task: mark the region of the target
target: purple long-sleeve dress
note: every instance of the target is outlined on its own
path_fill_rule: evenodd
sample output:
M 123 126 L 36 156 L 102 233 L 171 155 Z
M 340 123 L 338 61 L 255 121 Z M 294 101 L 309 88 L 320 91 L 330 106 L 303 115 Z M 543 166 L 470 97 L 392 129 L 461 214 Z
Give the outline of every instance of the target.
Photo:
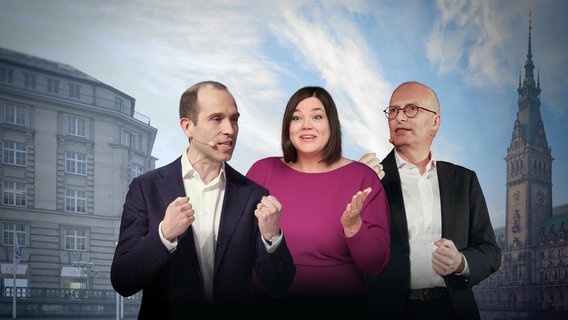
M 246 176 L 269 189 L 269 192 L 276 197 L 283 207 L 280 224 L 297 268 L 296 276 L 289 292 L 292 295 L 324 297 L 347 297 L 364 295 L 366 290 L 363 280 L 363 273 L 373 276 L 378 274 L 386 265 L 390 256 L 389 217 L 389 209 L 385 191 L 375 172 L 365 164 L 355 161 L 332 171 L 321 173 L 303 173 L 288 167 L 279 157 L 269 157 L 253 163 Z M 372 193 L 367 197 L 362 211 L 363 225 L 358 233 L 349 239 L 344 236 L 340 219 L 347 205 L 358 190 L 363 190 L 368 187 L 372 187 Z

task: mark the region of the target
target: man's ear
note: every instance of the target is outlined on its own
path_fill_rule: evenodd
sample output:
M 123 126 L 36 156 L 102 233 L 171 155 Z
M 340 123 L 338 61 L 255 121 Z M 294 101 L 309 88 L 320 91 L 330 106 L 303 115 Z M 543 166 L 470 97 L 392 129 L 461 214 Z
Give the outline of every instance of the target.
M 441 115 L 438 114 L 434 116 L 433 124 L 432 127 L 432 131 L 431 136 L 434 137 L 435 137 L 439 129 L 441 122 Z
M 434 117 L 433 125 L 435 130 L 438 130 L 440 126 L 441 122 L 442 118 L 441 120 L 441 116 L 440 114 L 436 114 Z
M 192 121 L 187 118 L 181 118 L 180 121 L 180 126 L 182 130 L 188 138 L 192 137 L 193 126 L 194 126 Z

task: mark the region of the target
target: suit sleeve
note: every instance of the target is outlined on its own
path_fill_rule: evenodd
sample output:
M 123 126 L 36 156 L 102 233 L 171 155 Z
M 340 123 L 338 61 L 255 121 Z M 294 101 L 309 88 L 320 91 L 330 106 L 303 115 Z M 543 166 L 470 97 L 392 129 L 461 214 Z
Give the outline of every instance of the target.
M 157 229 L 165 208 L 155 205 L 148 205 L 146 197 L 138 180 L 135 179 L 131 184 L 124 203 L 119 238 L 111 267 L 111 282 L 115 291 L 124 296 L 130 296 L 143 289 L 151 277 L 168 259 L 169 252 L 161 242 Z
M 470 272 L 470 276 L 466 278 L 461 276 L 454 275 L 447 277 L 447 284 L 457 289 L 462 288 L 470 288 L 487 278 L 499 268 L 501 263 L 501 250 L 496 243 L 494 231 L 491 223 L 489 214 L 483 193 L 475 172 L 470 171 L 466 179 L 462 185 L 466 186 L 468 199 L 467 200 L 469 214 L 469 224 L 467 232 L 467 242 L 465 246 L 458 244 L 458 250 L 463 253 L 468 262 Z

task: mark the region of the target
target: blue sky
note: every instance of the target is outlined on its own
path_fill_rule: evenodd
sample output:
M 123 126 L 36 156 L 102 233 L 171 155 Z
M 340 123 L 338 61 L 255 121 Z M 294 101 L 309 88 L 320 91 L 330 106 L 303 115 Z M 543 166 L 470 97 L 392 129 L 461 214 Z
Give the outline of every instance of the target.
M 125 0 L 85 1 L 0 0 L 0 46 L 69 65 L 135 98 L 137 111 L 151 118 L 151 125 L 159 129 L 152 154 L 158 158 L 157 166 L 169 163 L 183 152 L 187 141 L 179 127 L 178 110 L 179 97 L 186 88 L 199 81 L 212 79 L 225 83 L 234 94 L 241 114 L 239 139 L 231 164 L 244 174 L 257 159 L 280 154 L 280 131 L 282 114 L 289 96 L 299 88 L 308 85 L 319 85 L 329 90 L 339 107 L 344 137 L 344 155 L 357 160 L 364 152 L 375 151 L 382 159 L 389 151 L 387 122 L 382 112 L 394 88 L 403 81 L 416 80 L 423 82 L 437 91 L 441 102 L 442 125 L 433 147 L 436 158 L 461 164 L 477 172 L 487 200 L 494 227 L 504 226 L 506 169 L 505 156 L 510 142 L 517 109 L 517 89 L 520 71 L 523 77 L 528 45 L 528 12 L 532 10 L 532 53 L 541 86 L 541 112 L 553 158 L 553 206 L 568 203 L 568 150 L 565 140 L 568 135 L 568 1 L 559 0 L 441 1 L 363 1 L 253 1 L 237 0 L 175 1 Z

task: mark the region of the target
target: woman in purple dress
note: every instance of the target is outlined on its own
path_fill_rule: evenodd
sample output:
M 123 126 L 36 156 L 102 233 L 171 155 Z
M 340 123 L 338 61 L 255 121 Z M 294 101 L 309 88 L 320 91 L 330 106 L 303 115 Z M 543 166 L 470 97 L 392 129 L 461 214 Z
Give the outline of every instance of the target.
M 297 269 L 295 279 L 285 299 L 273 303 L 286 306 L 301 306 L 320 313 L 327 312 L 347 311 L 357 313 L 367 312 L 367 300 L 363 274 L 374 276 L 382 271 L 390 258 L 389 209 L 386 194 L 376 172 L 365 164 L 342 157 L 342 137 L 340 123 L 336 106 L 330 94 L 324 88 L 309 86 L 300 89 L 293 94 L 287 104 L 282 123 L 282 145 L 283 157 L 268 157 L 253 163 L 246 176 L 266 187 L 282 208 L 280 223 Z M 282 310 L 290 310 L 295 308 L 283 308 Z

